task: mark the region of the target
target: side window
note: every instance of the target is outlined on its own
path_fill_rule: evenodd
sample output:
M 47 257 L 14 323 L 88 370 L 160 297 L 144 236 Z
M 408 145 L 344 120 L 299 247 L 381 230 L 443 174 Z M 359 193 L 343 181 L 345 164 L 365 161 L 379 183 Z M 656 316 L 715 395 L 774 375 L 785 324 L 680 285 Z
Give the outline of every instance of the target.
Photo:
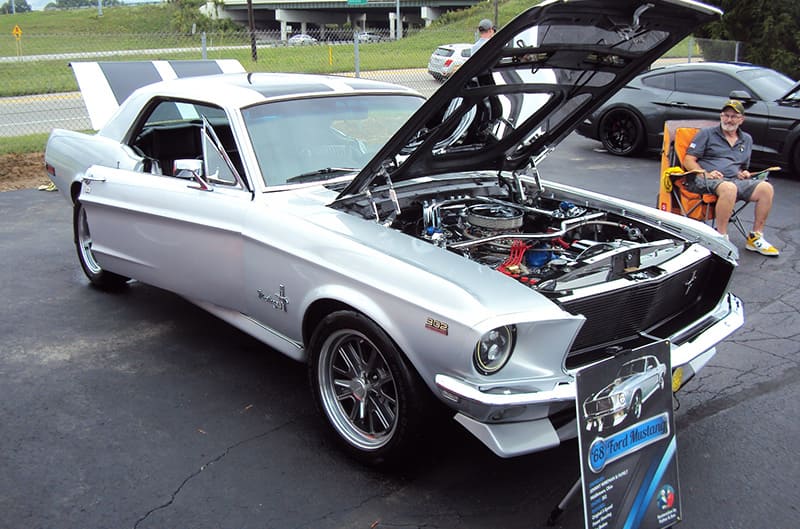
M 646 86 L 654 88 L 672 91 L 675 89 L 675 75 L 672 73 L 666 73 L 664 74 L 657 74 L 646 77 L 642 79 L 642 83 Z
M 228 119 L 222 108 L 196 102 L 176 100 L 159 100 L 154 102 L 135 133 L 131 135 L 130 147 L 143 157 L 142 171 L 165 176 L 178 176 L 175 167 L 175 160 L 204 160 L 208 163 L 208 155 L 211 155 L 214 168 L 207 171 L 211 174 L 223 175 L 219 183 L 229 184 L 237 182 L 230 170 L 222 169 L 226 156 L 241 175 L 241 162 Z M 202 132 L 204 120 L 213 127 L 224 154 L 208 149 Z
M 740 82 L 731 76 L 721 73 L 715 72 L 707 72 L 694 71 L 690 72 L 678 72 L 676 75 L 676 89 L 681 92 L 715 96 L 726 99 L 732 90 L 746 90 L 745 86 Z

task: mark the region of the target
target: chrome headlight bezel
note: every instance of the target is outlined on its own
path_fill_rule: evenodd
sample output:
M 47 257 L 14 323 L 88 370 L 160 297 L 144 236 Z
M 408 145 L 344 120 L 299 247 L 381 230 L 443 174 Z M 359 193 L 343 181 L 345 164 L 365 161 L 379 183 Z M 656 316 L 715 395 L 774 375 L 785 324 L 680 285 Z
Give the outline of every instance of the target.
M 512 354 L 515 347 L 516 335 L 516 326 L 512 325 L 505 325 L 491 330 L 483 334 L 477 342 L 473 352 L 473 365 L 478 372 L 484 375 L 492 375 L 498 372 L 506 365 Z

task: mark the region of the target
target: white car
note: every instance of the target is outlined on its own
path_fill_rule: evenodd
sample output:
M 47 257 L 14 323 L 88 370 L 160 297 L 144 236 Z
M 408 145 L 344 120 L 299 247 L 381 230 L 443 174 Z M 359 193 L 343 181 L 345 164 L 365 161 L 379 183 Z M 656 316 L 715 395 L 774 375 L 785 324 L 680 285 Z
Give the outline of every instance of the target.
M 598 0 L 548 1 L 523 12 L 483 46 L 481 62 L 468 61 L 427 102 L 416 92 L 400 86 L 357 78 L 257 73 L 244 73 L 172 79 L 141 87 L 105 116 L 96 135 L 55 129 L 49 139 L 44 157 L 51 178 L 72 208 L 77 261 L 93 285 L 125 292 L 131 278 L 181 295 L 289 357 L 308 364 L 310 384 L 322 417 L 345 451 L 370 464 L 400 460 L 413 452 L 437 403 L 498 456 L 510 457 L 551 448 L 578 435 L 575 377 L 579 369 L 625 349 L 668 340 L 676 390 L 714 357 L 716 345 L 743 324 L 743 304 L 727 289 L 736 264 L 736 249 L 708 226 L 680 216 L 543 179 L 538 164 L 588 114 L 697 26 L 718 19 L 720 10 L 689 0 L 647 0 L 644 4 Z M 112 106 L 122 91 L 102 86 L 115 72 L 125 77 L 120 88 L 130 88 L 131 68 L 86 67 L 99 75 L 85 96 L 89 105 Z M 201 66 L 163 63 L 134 78 L 173 77 Z M 592 171 L 576 161 L 573 171 Z
M 288 39 L 288 45 L 303 45 L 314 44 L 318 42 L 316 38 L 306 34 L 296 34 Z
M 380 42 L 386 40 L 384 36 L 378 33 L 374 32 L 361 32 L 357 34 L 357 38 L 359 42 L 364 43 Z
M 428 73 L 435 79 L 439 81 L 443 81 L 449 78 L 464 64 L 471 54 L 471 44 L 463 43 L 448 44 L 437 47 L 431 55 L 428 65 Z

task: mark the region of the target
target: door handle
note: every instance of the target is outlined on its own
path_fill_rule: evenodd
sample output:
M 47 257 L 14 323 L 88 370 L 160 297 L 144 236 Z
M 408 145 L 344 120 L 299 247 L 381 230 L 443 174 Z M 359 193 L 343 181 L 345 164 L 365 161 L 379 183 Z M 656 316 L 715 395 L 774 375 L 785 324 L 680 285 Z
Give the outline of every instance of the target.
M 88 175 L 84 175 L 82 178 L 82 182 L 105 182 L 107 178 L 100 176 Z

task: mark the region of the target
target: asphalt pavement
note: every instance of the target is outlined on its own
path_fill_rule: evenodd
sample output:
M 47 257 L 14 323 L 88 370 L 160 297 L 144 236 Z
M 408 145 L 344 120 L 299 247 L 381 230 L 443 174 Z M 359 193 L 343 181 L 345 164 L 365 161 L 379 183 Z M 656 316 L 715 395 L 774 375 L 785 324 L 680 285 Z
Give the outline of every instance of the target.
M 172 294 L 138 283 L 114 295 L 89 288 L 74 256 L 70 208 L 58 194 L 31 190 L 0 193 L 0 290 L 4 302 L 0 308 L 0 529 L 39 528 L 186 528 L 365 529 L 396 528 L 539 528 L 578 476 L 577 443 L 571 441 L 551 451 L 507 460 L 499 459 L 453 422 L 439 425 L 429 446 L 400 471 L 383 473 L 357 465 L 338 451 L 314 410 L 304 368 Z M 771 178 L 778 191 L 765 235 L 783 251 L 776 260 L 743 250 L 732 287 L 746 304 L 746 326 L 719 347 L 717 356 L 677 397 L 678 455 L 685 529 L 797 528 L 800 469 L 793 442 L 800 436 L 800 299 L 797 250 L 800 239 L 800 182 L 780 175 Z M 572 135 L 542 166 L 544 176 L 648 204 L 655 203 L 659 162 L 653 157 L 621 159 L 596 151 L 599 144 Z M 581 506 L 572 505 L 555 527 L 583 528 Z M 732 233 L 733 242 L 743 248 L 740 234 Z

